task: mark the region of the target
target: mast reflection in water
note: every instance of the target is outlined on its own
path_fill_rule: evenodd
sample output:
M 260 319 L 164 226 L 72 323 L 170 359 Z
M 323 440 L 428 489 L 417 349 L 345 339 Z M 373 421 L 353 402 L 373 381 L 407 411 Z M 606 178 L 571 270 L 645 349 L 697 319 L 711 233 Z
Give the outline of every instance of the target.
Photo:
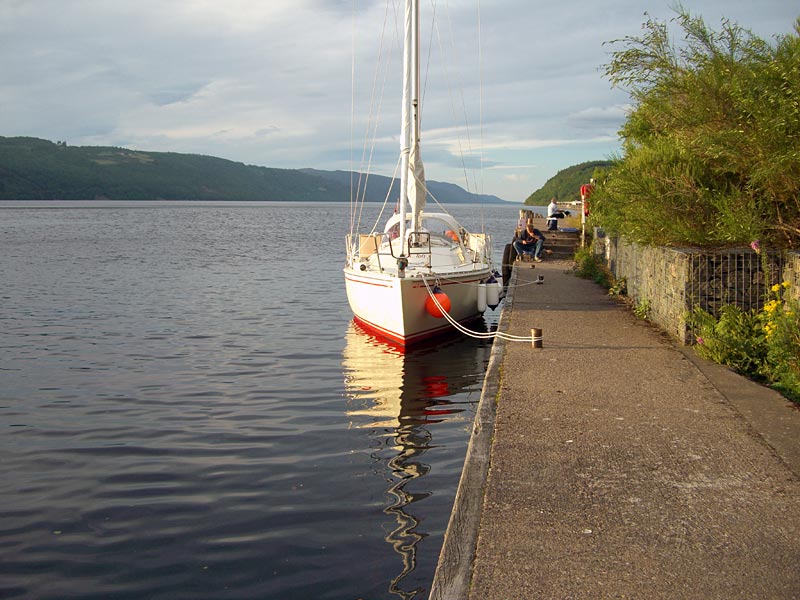
M 406 350 L 374 336 L 351 322 L 347 332 L 343 360 L 348 414 L 352 427 L 368 429 L 376 473 L 386 479 L 386 496 L 383 511 L 391 520 L 386 526 L 385 540 L 399 556 L 400 563 L 389 587 L 389 593 L 405 599 L 420 598 L 432 579 L 460 474 L 491 347 L 491 341 L 476 340 L 462 336 L 437 341 L 430 345 Z M 479 321 L 475 329 L 486 330 L 486 324 Z

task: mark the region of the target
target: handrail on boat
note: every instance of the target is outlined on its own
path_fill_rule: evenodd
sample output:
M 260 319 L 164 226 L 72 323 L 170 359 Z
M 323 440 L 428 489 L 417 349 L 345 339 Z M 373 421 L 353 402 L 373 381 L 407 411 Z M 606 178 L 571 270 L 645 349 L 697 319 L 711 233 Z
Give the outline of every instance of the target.
M 384 271 L 381 262 L 381 256 L 391 256 L 395 261 L 403 257 L 395 252 L 396 248 L 393 243 L 392 232 L 384 232 L 369 234 L 347 234 L 346 243 L 349 250 L 348 263 L 353 264 L 357 259 L 364 259 L 374 254 L 377 258 L 379 270 Z M 426 231 L 413 231 L 408 233 L 408 254 L 405 258 L 413 256 L 427 256 L 430 262 L 432 254 L 431 234 Z M 355 235 L 358 235 L 358 245 L 354 244 Z M 388 248 L 388 252 L 381 249 Z
M 396 232 L 389 231 L 367 234 L 347 234 L 348 263 L 352 265 L 358 260 L 375 255 L 379 271 L 384 271 L 381 261 L 382 257 L 390 257 L 395 261 L 405 258 L 420 256 L 426 257 L 428 266 L 432 259 L 433 238 L 444 237 L 427 231 L 416 230 L 408 232 L 408 255 L 404 257 L 395 252 L 399 249 L 399 244 L 391 243 L 396 240 Z M 476 264 L 485 259 L 486 251 L 490 246 L 488 234 L 471 234 L 460 228 L 458 242 L 462 250 L 469 250 L 472 256 L 472 263 Z

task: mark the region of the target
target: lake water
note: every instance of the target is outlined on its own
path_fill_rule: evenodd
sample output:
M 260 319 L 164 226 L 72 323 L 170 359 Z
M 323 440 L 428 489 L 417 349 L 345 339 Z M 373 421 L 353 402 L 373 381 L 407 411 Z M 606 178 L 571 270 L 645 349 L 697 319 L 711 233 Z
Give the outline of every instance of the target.
M 452 505 L 490 350 L 489 343 L 456 337 L 405 355 L 354 327 L 345 296 L 342 271 L 348 214 L 347 204 L 107 202 L 53 203 L 0 202 L 0 597 L 34 599 L 93 598 L 203 599 L 426 598 Z M 498 267 L 519 207 L 450 207 L 466 227 L 493 233 Z M 496 322 L 499 311 L 485 314 L 486 328 Z M 378 207 L 367 206 L 372 219 Z

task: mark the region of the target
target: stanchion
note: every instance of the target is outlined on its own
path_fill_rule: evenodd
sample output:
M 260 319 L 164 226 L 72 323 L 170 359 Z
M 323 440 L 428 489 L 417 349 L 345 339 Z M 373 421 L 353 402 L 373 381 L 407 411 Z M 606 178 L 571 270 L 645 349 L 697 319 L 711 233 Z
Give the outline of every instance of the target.
M 542 328 L 531 328 L 532 348 L 543 348 L 542 332 Z

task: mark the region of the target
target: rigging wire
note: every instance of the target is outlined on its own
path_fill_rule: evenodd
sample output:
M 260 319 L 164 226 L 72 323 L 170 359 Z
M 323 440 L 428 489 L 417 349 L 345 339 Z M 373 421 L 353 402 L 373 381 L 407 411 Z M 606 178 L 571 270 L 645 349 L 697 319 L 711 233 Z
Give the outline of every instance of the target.
M 353 1 L 351 84 L 351 209 L 350 232 L 360 229 L 369 178 L 377 141 L 377 135 L 389 71 L 392 51 L 387 51 L 387 29 L 393 4 L 394 8 L 395 38 L 400 39 L 397 31 L 399 8 L 396 0 L 386 1 L 377 62 L 373 78 L 369 113 L 363 141 L 356 193 L 353 201 L 353 160 L 356 86 L 355 79 L 356 0 Z M 439 10 L 437 0 L 431 0 L 432 12 L 432 24 L 426 61 L 425 78 L 420 100 L 419 118 L 422 119 L 422 108 L 427 89 L 435 35 L 442 59 L 443 78 L 448 89 L 453 115 L 461 113 L 466 134 L 466 151 L 460 130 L 456 131 L 457 145 L 467 191 L 478 194 L 478 185 L 474 170 L 471 179 L 465 156 L 473 153 L 472 143 L 468 121 L 463 85 L 454 86 L 447 65 L 446 54 L 439 27 Z M 446 0 L 444 4 L 448 27 L 450 52 L 456 53 L 450 8 Z M 478 8 L 479 70 L 483 69 L 480 44 L 480 8 Z M 481 71 L 479 106 L 482 133 L 482 75 Z M 481 148 L 479 169 L 483 169 L 483 156 Z M 460 107 L 457 111 L 456 95 L 460 100 Z M 379 85 L 381 68 L 383 68 L 383 78 Z M 448 211 L 437 202 L 441 210 Z
M 356 0 L 353 0 L 352 4 L 351 25 L 351 94 L 349 142 L 350 202 L 350 232 L 353 232 L 354 211 L 353 182 L 354 176 L 353 161 L 354 139 L 355 109 L 355 51 L 356 29 L 355 25 L 356 17 Z
M 378 55 L 373 79 L 369 112 L 363 141 L 356 193 L 353 200 L 353 152 L 355 113 L 355 72 L 356 0 L 353 0 L 353 41 L 351 75 L 351 206 L 350 233 L 360 230 L 371 169 L 378 138 L 378 131 L 388 77 L 393 45 L 387 50 L 387 31 L 392 5 L 394 9 L 395 38 L 399 40 L 397 29 L 399 9 L 397 0 L 386 1 Z M 451 103 L 453 114 L 463 114 L 463 124 L 466 135 L 466 152 L 460 127 L 456 131 L 457 145 L 467 190 L 479 194 L 477 178 L 472 168 L 471 183 L 465 155 L 473 155 L 473 150 L 463 86 L 458 84 L 458 90 L 454 90 L 447 64 L 437 16 L 438 0 L 431 0 L 433 18 L 426 62 L 425 78 L 420 101 L 419 118 L 422 118 L 422 109 L 430 72 L 434 35 L 435 34 L 442 58 L 442 68 Z M 481 43 L 480 3 L 478 2 L 477 27 L 479 62 L 479 115 L 480 123 L 479 176 L 483 178 L 483 63 Z M 448 1 L 444 0 L 444 5 L 449 34 L 449 49 L 455 54 L 455 39 Z M 371 230 L 373 234 L 388 203 L 397 173 L 397 164 L 390 186 L 377 219 Z M 426 183 L 418 181 L 424 188 L 441 212 L 450 213 L 427 188 Z M 480 210 L 481 231 L 485 233 L 485 215 L 482 204 Z M 456 110 L 456 95 L 460 100 L 460 110 Z M 382 82 L 380 75 L 383 67 Z
M 481 7 L 480 0 L 477 0 L 477 27 L 478 49 L 479 92 L 478 96 L 479 108 L 479 168 L 480 184 L 476 184 L 476 191 L 480 197 L 484 192 L 485 187 L 484 158 L 484 145 L 485 141 L 484 136 L 483 107 L 483 81 L 484 73 L 482 43 L 482 32 Z M 481 225 L 485 232 L 485 215 L 483 202 L 480 203 Z
M 468 167 L 466 157 L 471 157 L 475 155 L 476 150 L 473 145 L 463 84 L 453 85 L 447 65 L 445 47 L 449 48 L 452 54 L 457 54 L 452 20 L 448 2 L 444 1 L 447 18 L 448 44 L 443 43 L 439 25 L 439 18 L 434 20 L 431 31 L 436 33 L 436 38 L 442 60 L 443 79 L 446 85 L 450 102 L 452 114 L 463 116 L 463 123 L 459 123 L 458 128 L 454 127 L 457 147 L 466 190 L 470 193 L 477 196 L 483 192 L 483 164 L 482 85 L 482 58 L 480 18 L 480 6 L 478 5 L 477 21 L 479 61 L 479 96 L 480 142 L 481 146 L 478 150 L 478 167 Z M 485 215 L 481 201 L 480 206 L 480 217 L 481 231 L 485 233 Z M 462 140 L 462 131 L 467 141 Z M 435 9 L 436 1 L 432 0 Z M 433 34 L 431 40 L 431 47 L 433 42 Z M 475 170 L 479 171 L 477 178 Z
M 481 7 L 480 0 L 477 0 L 477 26 L 479 74 L 479 136 L 480 144 L 479 142 L 480 188 L 476 191 L 482 195 L 484 191 L 484 173 L 483 169 L 484 161 L 484 133 L 483 110 L 483 81 L 484 73 L 482 43 L 482 32 Z
M 462 146 L 461 133 L 457 134 L 459 151 L 467 189 L 476 195 L 478 193 L 474 167 L 468 170 L 465 159 L 465 155 L 472 157 L 474 149 L 472 142 L 467 109 L 467 105 L 464 92 L 464 86 L 459 84 L 457 91 L 461 106 L 460 107 L 464 122 L 464 133 L 466 137 L 466 154 Z M 452 20 L 448 18 L 448 26 L 451 46 L 454 53 L 455 51 L 455 36 L 453 32 Z M 451 102 L 453 105 L 453 112 L 456 113 L 452 90 L 450 90 Z M 470 185 L 470 172 L 472 175 L 472 182 Z
M 429 295 L 440 312 L 453 327 L 462 333 L 470 337 L 477 339 L 493 339 L 498 338 L 507 341 L 526 342 L 530 343 L 534 340 L 533 336 L 519 336 L 506 333 L 500 331 L 488 332 L 479 332 L 471 330 L 464 326 L 454 319 L 449 314 L 439 302 L 430 286 L 426 277 L 423 274 L 421 277 Z
M 382 206 L 370 231 L 370 234 L 374 234 L 376 230 L 377 230 L 383 214 L 386 209 L 388 203 L 397 177 L 397 172 L 400 167 L 401 160 L 402 159 L 398 158 L 390 183 L 389 188 L 383 202 Z
M 377 135 L 391 59 L 391 52 L 387 52 L 385 60 L 383 60 L 386 38 L 387 25 L 389 21 L 390 3 L 387 1 L 384 13 L 384 19 L 379 42 L 379 49 L 374 72 L 367 124 L 365 128 L 355 201 L 355 205 L 351 205 L 350 233 L 360 230 L 366 196 L 369 177 L 377 139 Z M 353 81 L 351 93 L 351 131 L 354 127 L 355 116 L 355 1 L 354 0 L 353 15 L 353 76 Z M 383 79 L 378 93 L 378 84 L 381 66 L 383 64 Z M 352 171 L 351 167 L 351 201 L 352 199 Z M 351 133 L 351 153 L 353 144 Z M 376 106 L 376 95 L 378 99 Z M 397 31 L 395 26 L 395 36 Z

